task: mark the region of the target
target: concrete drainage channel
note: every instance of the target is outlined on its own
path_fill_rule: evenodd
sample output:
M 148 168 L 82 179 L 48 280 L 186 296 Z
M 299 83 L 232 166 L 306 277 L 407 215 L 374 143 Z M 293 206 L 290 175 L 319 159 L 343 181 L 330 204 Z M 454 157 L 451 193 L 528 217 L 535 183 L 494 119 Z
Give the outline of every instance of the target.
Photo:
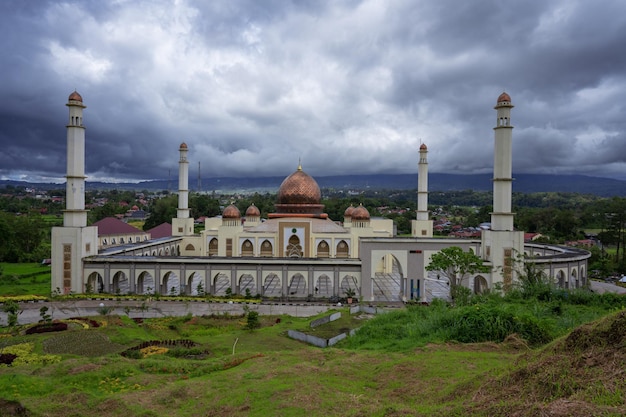
M 319 347 L 324 348 L 335 345 L 335 344 L 344 339 L 355 334 L 358 328 L 354 328 L 348 332 L 344 332 L 328 339 L 322 338 L 302 332 L 294 330 L 288 330 L 288 336 L 293 339 L 297 340 Z M 385 312 L 381 308 L 370 306 L 362 306 L 359 305 L 350 307 L 349 312 L 350 315 L 361 313 L 372 314 L 374 315 Z M 340 319 L 342 316 L 342 312 L 337 312 L 330 315 L 314 320 L 310 323 L 311 328 L 318 327 Z

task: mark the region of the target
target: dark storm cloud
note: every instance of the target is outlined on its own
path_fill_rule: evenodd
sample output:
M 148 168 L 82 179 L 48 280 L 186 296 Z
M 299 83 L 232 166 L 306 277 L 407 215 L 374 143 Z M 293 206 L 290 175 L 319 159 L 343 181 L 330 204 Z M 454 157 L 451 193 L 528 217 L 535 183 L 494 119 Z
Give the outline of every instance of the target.
M 177 170 L 178 147 L 184 140 L 189 146 L 192 172 L 201 161 L 203 176 L 285 175 L 293 171 L 301 157 L 305 170 L 313 175 L 415 172 L 420 141 L 428 145 L 431 172 L 490 172 L 493 162 L 493 132 L 496 98 L 505 89 L 513 97 L 514 172 L 586 173 L 590 175 L 626 177 L 626 122 L 622 97 L 626 92 L 626 4 L 618 0 L 593 2 L 581 0 L 507 2 L 492 0 L 474 2 L 411 0 L 390 2 L 378 0 L 328 2 L 310 1 L 230 1 L 226 2 L 178 1 L 14 1 L 0 2 L 0 95 L 0 178 L 61 179 L 65 172 L 66 97 L 76 88 L 86 101 L 86 172 L 90 179 L 137 179 L 164 178 Z

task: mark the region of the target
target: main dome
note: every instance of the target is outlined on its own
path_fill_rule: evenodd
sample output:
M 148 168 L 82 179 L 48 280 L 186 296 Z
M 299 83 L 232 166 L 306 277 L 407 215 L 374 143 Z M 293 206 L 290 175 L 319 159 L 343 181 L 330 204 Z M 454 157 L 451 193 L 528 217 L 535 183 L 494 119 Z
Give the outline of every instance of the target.
M 319 217 L 323 215 L 322 211 L 324 206 L 321 203 L 321 192 L 319 186 L 315 180 L 303 171 L 300 165 L 297 170 L 286 178 L 282 183 L 279 189 L 277 198 L 276 211 L 271 217 L 286 217 L 285 214 L 309 217 Z
M 278 192 L 278 204 L 320 204 L 321 198 L 321 194 L 320 189 L 316 181 L 310 176 L 303 171 L 300 165 L 297 170 L 286 178 L 282 183 Z

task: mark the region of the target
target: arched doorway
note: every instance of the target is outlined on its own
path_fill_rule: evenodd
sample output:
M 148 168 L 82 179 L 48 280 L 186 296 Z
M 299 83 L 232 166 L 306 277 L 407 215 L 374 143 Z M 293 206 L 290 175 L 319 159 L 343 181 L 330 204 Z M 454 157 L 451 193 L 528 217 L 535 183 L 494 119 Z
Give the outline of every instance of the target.
M 297 273 L 291 279 L 288 289 L 288 293 L 290 297 L 307 297 L 307 288 L 306 281 L 305 277 L 301 274 Z
M 197 272 L 193 272 L 188 279 L 188 283 L 186 293 L 192 296 L 202 296 L 206 295 L 207 291 L 201 275 Z
M 130 283 L 127 277 L 124 272 L 118 271 L 113 277 L 111 291 L 111 293 L 116 294 L 127 294 L 130 290 Z
M 214 238 L 210 240 L 208 250 L 208 255 L 211 256 L 217 256 L 218 254 L 218 240 L 215 238 Z
M 154 277 L 148 272 L 142 272 L 137 279 L 136 294 L 151 294 L 155 293 L 156 287 Z
M 173 272 L 167 272 L 163 278 L 163 283 L 161 289 L 161 294 L 163 295 L 176 296 L 180 295 L 180 280 L 177 274 Z
M 321 297 L 329 297 L 333 295 L 333 285 L 332 281 L 328 275 L 322 274 L 317 280 L 315 288 L 315 295 Z
M 231 287 L 230 283 L 230 279 L 225 273 L 220 273 L 215 276 L 214 281 L 214 289 L 215 287 L 214 295 L 219 296 L 227 296 L 227 290 Z M 232 292 L 232 287 L 231 290 Z
M 374 277 L 372 280 L 373 289 L 372 293 L 375 300 L 386 301 L 398 301 L 402 300 L 402 283 L 403 273 L 400 263 L 396 257 L 390 254 L 387 254 L 382 257 L 376 266 Z
M 263 296 L 268 297 L 278 297 L 282 296 L 282 287 L 280 279 L 276 274 L 271 273 L 265 277 L 263 284 Z
M 88 277 L 85 292 L 88 293 L 100 293 L 104 291 L 104 282 L 102 276 L 97 272 L 92 272 Z
M 346 275 L 341 279 L 340 286 L 340 296 L 345 295 L 348 290 L 352 290 L 358 295 L 360 294 L 360 290 L 357 278 L 351 275 Z
M 239 290 L 241 295 L 250 296 L 255 296 L 257 292 L 256 289 L 255 281 L 253 276 L 249 274 L 245 274 L 241 276 L 239 283 Z
M 488 283 L 486 279 L 482 276 L 479 275 L 474 278 L 474 293 L 477 294 L 482 294 L 486 291 L 488 290 Z

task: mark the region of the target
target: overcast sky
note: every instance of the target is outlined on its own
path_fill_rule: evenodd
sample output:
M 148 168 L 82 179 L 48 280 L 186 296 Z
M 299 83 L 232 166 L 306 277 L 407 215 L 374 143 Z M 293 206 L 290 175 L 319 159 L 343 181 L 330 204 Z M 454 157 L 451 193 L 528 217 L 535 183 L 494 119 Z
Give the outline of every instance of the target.
M 0 2 L 0 179 L 62 182 L 66 164 L 67 97 L 76 89 L 85 102 L 87 181 L 162 179 L 177 173 L 178 149 L 182 141 L 189 145 L 190 177 L 195 178 L 201 161 L 202 177 L 289 175 L 301 159 L 304 170 L 312 176 L 416 172 L 420 142 L 427 144 L 430 173 L 491 173 L 496 98 L 505 90 L 513 100 L 513 173 L 572 173 L 626 179 L 626 2 L 622 0 L 477 0 L 351 0 L 347 1 L 227 0 L 99 0 L 85 1 L 4 0 Z

